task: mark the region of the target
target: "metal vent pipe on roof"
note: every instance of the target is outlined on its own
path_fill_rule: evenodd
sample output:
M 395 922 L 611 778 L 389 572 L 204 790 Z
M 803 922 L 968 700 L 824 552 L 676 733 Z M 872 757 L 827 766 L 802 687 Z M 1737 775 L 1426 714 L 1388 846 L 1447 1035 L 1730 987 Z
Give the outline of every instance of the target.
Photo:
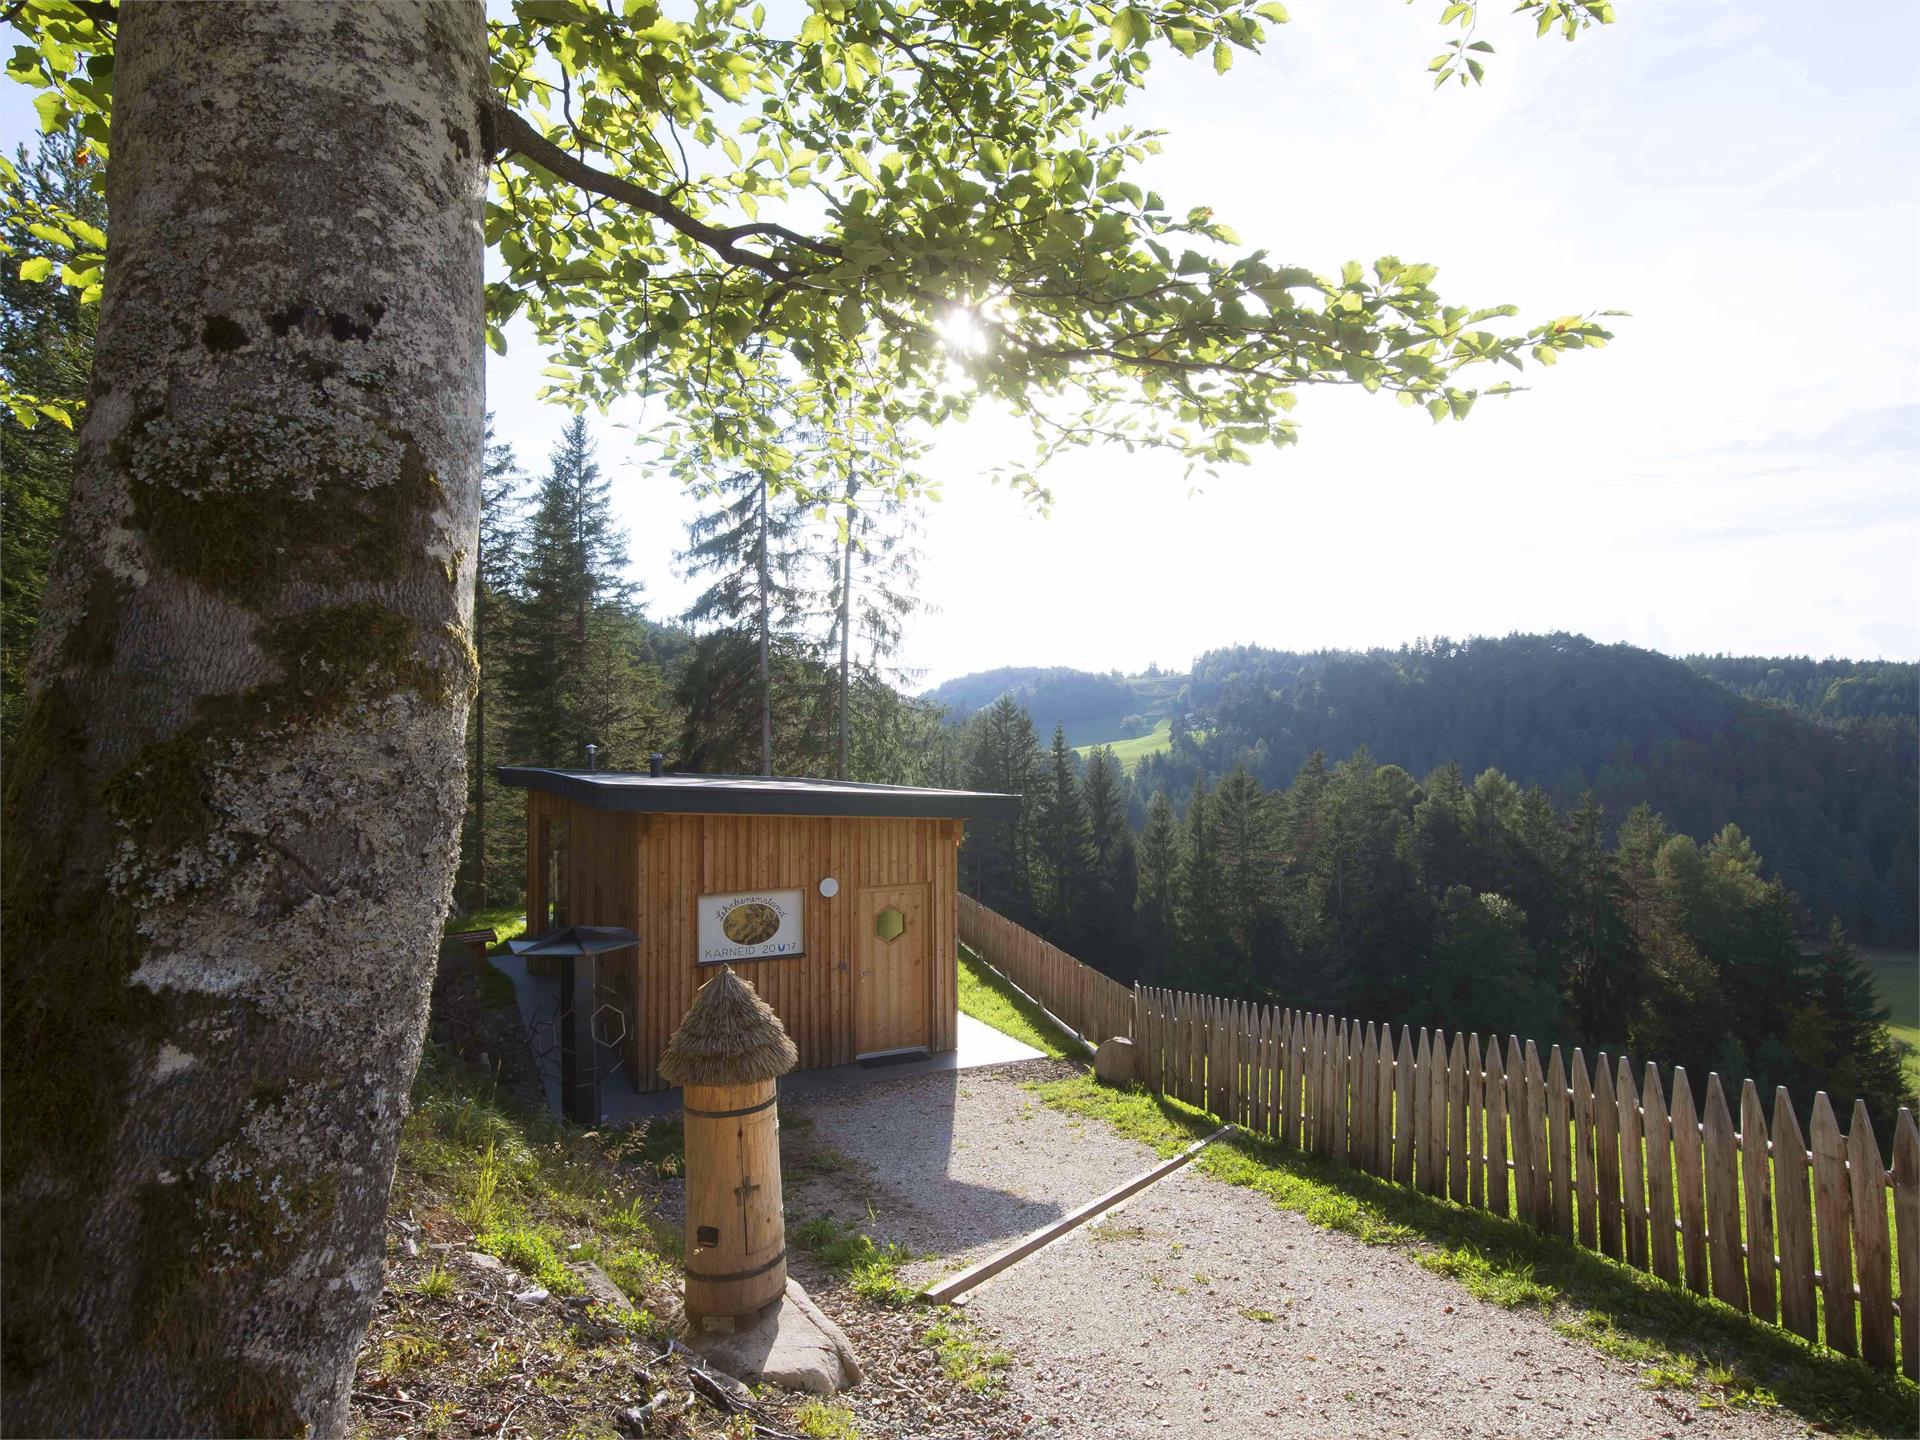
M 660 752 L 652 752 L 648 758 L 648 773 L 650 777 L 661 777 L 664 773 L 664 755 Z
M 593 743 L 588 743 L 585 747 L 588 767 L 590 771 L 597 769 L 597 752 L 599 747 Z

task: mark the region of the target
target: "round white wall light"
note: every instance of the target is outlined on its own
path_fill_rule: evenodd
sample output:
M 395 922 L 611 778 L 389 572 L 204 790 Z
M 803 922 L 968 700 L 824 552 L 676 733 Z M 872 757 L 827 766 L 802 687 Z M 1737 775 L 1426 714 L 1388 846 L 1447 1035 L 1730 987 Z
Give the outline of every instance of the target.
M 830 876 L 822 879 L 819 883 L 819 892 L 823 897 L 832 898 L 838 893 L 839 885 L 836 878 Z

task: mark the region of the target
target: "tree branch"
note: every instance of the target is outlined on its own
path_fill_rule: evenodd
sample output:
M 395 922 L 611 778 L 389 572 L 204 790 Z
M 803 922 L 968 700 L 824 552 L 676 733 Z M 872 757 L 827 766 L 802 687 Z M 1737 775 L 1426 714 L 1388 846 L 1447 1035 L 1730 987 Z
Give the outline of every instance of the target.
M 633 182 L 598 170 L 541 135 L 528 121 L 497 99 L 489 101 L 487 112 L 492 122 L 492 139 L 497 154 L 516 154 L 543 167 L 565 182 L 647 213 L 706 247 L 728 263 L 750 269 L 774 281 L 791 284 L 806 273 L 774 257 L 741 247 L 740 242 L 756 237 L 781 240 L 827 258 L 838 258 L 839 248 L 769 221 L 725 227 L 712 226 L 655 192 Z

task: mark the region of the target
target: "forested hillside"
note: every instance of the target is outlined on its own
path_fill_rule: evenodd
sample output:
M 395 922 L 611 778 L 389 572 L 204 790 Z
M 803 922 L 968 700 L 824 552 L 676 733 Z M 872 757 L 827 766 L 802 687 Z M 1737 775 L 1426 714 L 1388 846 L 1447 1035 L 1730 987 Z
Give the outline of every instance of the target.
M 1588 796 L 1569 810 L 1490 767 L 1471 777 L 1449 762 L 1419 777 L 1360 748 L 1335 764 L 1314 753 L 1279 787 L 1268 787 L 1244 765 L 1189 789 L 1178 814 L 1164 791 L 1143 799 L 1109 749 L 1097 747 L 1082 767 L 1059 729 L 1042 749 L 1026 712 L 1007 696 L 965 726 L 969 783 L 1027 796 L 1020 820 L 972 825 L 963 848 L 962 885 L 997 909 L 1117 978 L 1407 1024 L 1524 1034 L 1790 1086 L 1795 1094 L 1859 1094 L 1887 1118 L 1909 1092 L 1872 976 L 1837 921 L 1808 944 L 1803 907 L 1746 834 L 1729 822 L 1689 836 L 1647 805 L 1612 814 Z
M 928 691 L 920 698 L 948 709 L 952 719 L 963 720 L 1003 696 L 1011 696 L 1046 723 L 1068 723 L 1125 711 L 1136 700 L 1133 688 L 1119 674 L 1104 675 L 1066 667 L 1005 667 L 958 677 Z
M 1751 699 L 1778 704 L 1813 719 L 1836 722 L 1887 717 L 1911 723 L 1920 711 L 1920 666 L 1910 662 L 1715 655 L 1685 656 L 1688 666 Z
M 1920 869 L 1915 713 L 1898 703 L 1903 669 L 1910 702 L 1913 667 L 1782 661 L 1702 661 L 1703 674 L 1683 662 L 1641 649 L 1559 634 L 1419 643 L 1391 651 L 1295 653 L 1247 647 L 1211 651 L 1196 660 L 1188 694 L 1189 718 L 1169 753 L 1144 760 L 1135 776 L 1141 798 L 1165 791 L 1179 803 L 1198 778 L 1216 779 L 1241 764 L 1268 787 L 1286 783 L 1315 752 L 1338 757 L 1365 745 L 1376 759 L 1420 774 L 1453 762 L 1469 777 L 1493 766 L 1522 786 L 1537 784 L 1564 810 L 1590 790 L 1615 822 L 1637 804 L 1651 804 L 1679 831 L 1704 838 L 1737 823 L 1801 900 L 1815 925 L 1837 916 L 1865 942 L 1912 944 L 1916 933 L 1916 871 Z M 1714 679 L 1716 672 L 1782 703 L 1758 703 Z

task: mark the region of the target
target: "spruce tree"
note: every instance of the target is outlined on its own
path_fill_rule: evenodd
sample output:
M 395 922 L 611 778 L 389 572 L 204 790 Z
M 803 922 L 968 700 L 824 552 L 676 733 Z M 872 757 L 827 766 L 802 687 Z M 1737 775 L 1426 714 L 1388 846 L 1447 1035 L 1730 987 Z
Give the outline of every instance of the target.
M 1629 1019 L 1640 1003 L 1644 980 L 1644 958 L 1622 912 L 1623 891 L 1614 856 L 1605 843 L 1605 811 L 1588 791 L 1568 820 L 1569 864 L 1566 871 L 1568 919 L 1566 965 L 1563 975 L 1571 1017 L 1581 1038 L 1590 1045 L 1626 1042 Z
M 1075 921 L 1093 869 L 1093 848 L 1072 750 L 1066 745 L 1063 726 L 1056 725 L 1050 752 L 1035 798 L 1034 838 L 1041 874 L 1036 896 L 1037 909 L 1070 950 L 1078 942 Z
M 1176 927 L 1179 961 L 1173 982 L 1186 988 L 1205 989 L 1215 980 L 1225 943 L 1218 857 L 1212 813 L 1212 799 L 1203 779 L 1196 781 L 1190 798 L 1182 834 L 1177 889 L 1179 904 Z
M 1881 1001 L 1874 977 L 1837 919 L 1830 923 L 1825 946 L 1818 959 L 1816 1003 L 1823 1048 L 1819 1068 L 1821 1083 L 1838 1101 L 1856 1097 L 1865 1099 L 1878 1127 L 1886 1134 L 1899 1108 L 1915 1103 L 1914 1087 L 1903 1069 L 1901 1049 L 1886 1027 L 1891 1010 Z
M 1017 819 L 977 822 L 968 828 L 962 853 L 963 870 L 973 895 L 1014 919 L 1032 918 L 1033 879 L 1029 864 L 1029 838 L 1034 822 L 1030 800 Z M 1033 791 L 1039 750 L 1029 712 L 1009 695 L 1003 695 L 969 722 L 971 736 L 967 771 L 969 788 L 991 792 L 1027 795 Z
M 1176 968 L 1178 923 L 1181 907 L 1180 881 L 1181 863 L 1179 833 L 1170 801 L 1164 791 L 1156 791 L 1149 803 L 1147 819 L 1138 844 L 1138 873 L 1135 914 L 1142 959 L 1142 979 L 1163 984 Z
M 1137 948 L 1133 927 L 1137 873 L 1136 850 L 1128 820 L 1130 786 L 1125 772 L 1110 746 L 1097 746 L 1090 752 L 1082 775 L 1083 802 L 1088 821 L 1091 862 L 1089 879 L 1080 898 L 1077 928 L 1092 953 L 1086 957 L 1115 978 L 1131 977 L 1138 965 Z
M 752 646 L 722 645 L 710 647 L 709 668 L 727 659 L 739 664 L 750 657 L 754 668 L 753 692 L 759 730 L 759 774 L 774 773 L 774 651 L 791 658 L 803 641 L 807 598 L 804 589 L 804 513 L 791 491 L 777 491 L 773 453 L 761 450 L 755 463 L 739 465 L 702 485 L 697 492 L 709 508 L 688 523 L 689 546 L 675 557 L 684 576 L 706 582 L 682 618 L 693 626 L 735 631 L 752 636 Z M 744 690 L 736 681 L 725 686 L 729 692 Z M 783 440 L 793 439 L 799 432 L 790 426 Z
M 556 445 L 520 542 L 525 557 L 501 677 L 509 713 L 506 746 L 520 762 L 576 768 L 587 765 L 586 745 L 595 744 L 600 766 L 637 768 L 664 737 L 664 700 L 657 672 L 645 659 L 647 638 L 637 610 L 638 585 L 626 578 L 626 538 L 612 517 L 609 482 L 602 478 L 584 417 L 575 416 Z
M 855 734 L 863 725 L 884 726 L 893 715 L 883 699 L 878 711 L 870 712 L 859 703 L 863 697 L 875 699 L 903 676 L 891 666 L 903 640 L 906 620 L 924 606 L 917 591 L 919 551 L 912 539 L 920 527 L 920 507 L 904 498 L 896 487 L 862 481 L 860 460 L 843 465 L 833 492 L 823 496 L 832 525 L 829 547 L 822 557 L 829 572 L 829 624 L 825 650 L 836 664 L 831 707 L 836 744 L 835 774 L 842 778 L 862 778 L 854 756 L 856 747 L 872 748 L 874 739 Z
M 1257 780 L 1245 767 L 1238 767 L 1220 782 L 1209 803 L 1209 817 L 1219 878 L 1220 977 L 1230 994 L 1249 995 L 1278 989 L 1284 941 L 1278 906 L 1278 847 L 1272 804 Z
M 1456 885 L 1470 885 L 1485 868 L 1474 844 L 1472 811 L 1459 764 L 1451 762 L 1430 772 L 1422 788 L 1423 794 L 1413 813 L 1415 856 L 1423 880 L 1433 895 L 1443 896 Z

